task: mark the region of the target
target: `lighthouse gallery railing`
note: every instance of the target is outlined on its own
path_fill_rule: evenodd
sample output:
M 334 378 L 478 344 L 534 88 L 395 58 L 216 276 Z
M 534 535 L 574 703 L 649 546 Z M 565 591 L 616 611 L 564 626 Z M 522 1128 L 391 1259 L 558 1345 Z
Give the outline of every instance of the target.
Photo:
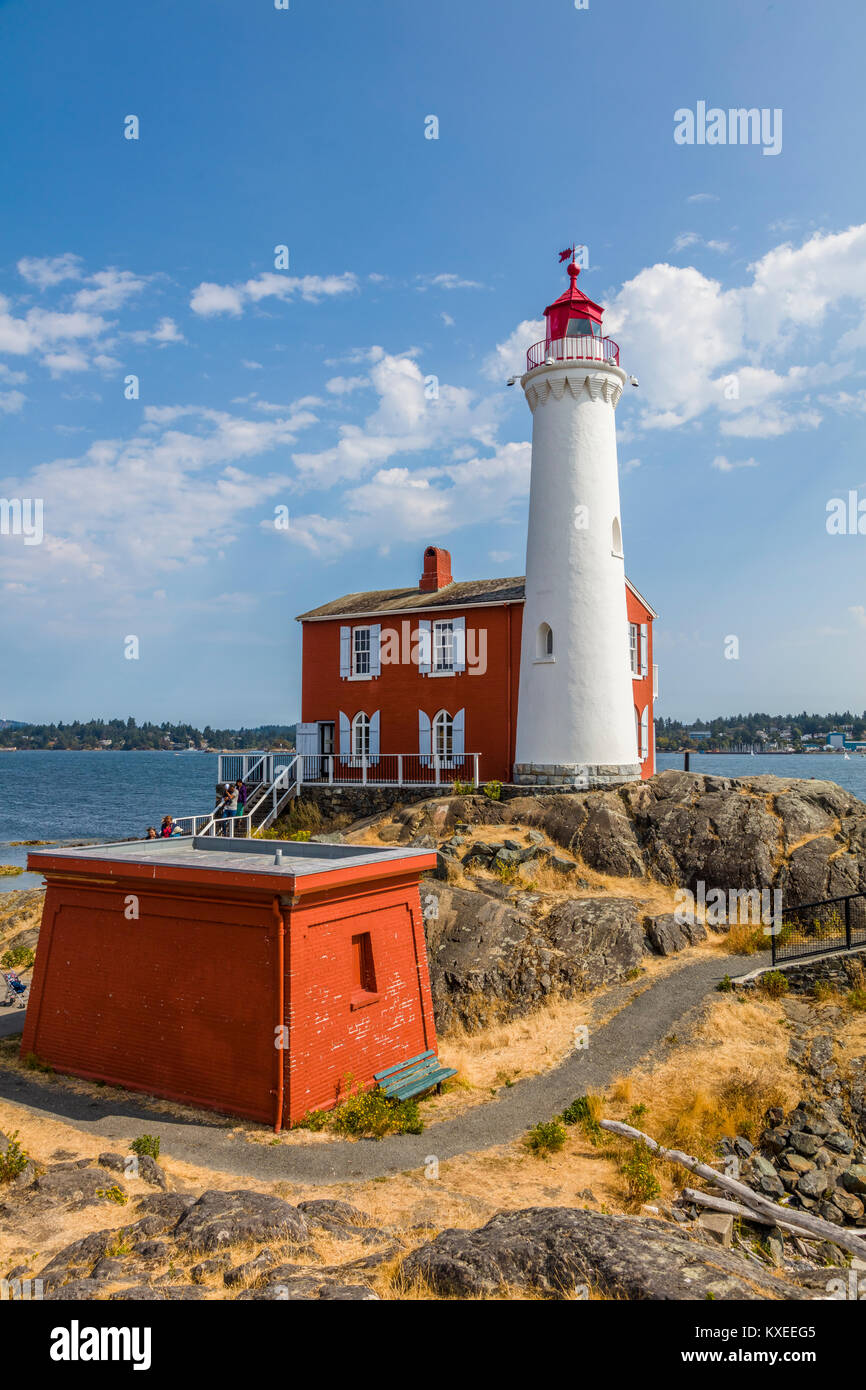
M 600 338 L 589 335 L 566 337 L 551 341 L 543 340 L 533 345 L 527 352 L 527 372 L 543 365 L 549 356 L 555 362 L 584 360 L 619 363 L 619 345 L 610 338 Z

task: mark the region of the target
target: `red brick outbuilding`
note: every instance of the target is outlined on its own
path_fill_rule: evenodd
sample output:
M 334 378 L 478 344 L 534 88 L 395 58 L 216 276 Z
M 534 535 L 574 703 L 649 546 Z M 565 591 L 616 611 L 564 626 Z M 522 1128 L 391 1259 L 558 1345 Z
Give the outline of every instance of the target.
M 35 1055 L 56 1070 L 283 1127 L 295 1123 L 311 1110 L 334 1106 L 349 1075 L 367 1087 L 375 1073 L 437 1046 L 417 881 L 437 860 L 431 851 L 206 837 L 32 852 L 27 865 L 47 877 L 47 893 L 21 1052 Z

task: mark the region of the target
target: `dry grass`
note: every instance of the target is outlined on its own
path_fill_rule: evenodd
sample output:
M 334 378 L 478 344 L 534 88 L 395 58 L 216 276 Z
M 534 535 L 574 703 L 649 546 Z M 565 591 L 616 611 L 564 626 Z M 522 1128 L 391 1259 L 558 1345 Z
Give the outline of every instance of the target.
M 611 1089 L 620 1104 L 645 1104 L 646 1118 L 639 1127 L 664 1144 L 706 1157 L 712 1155 L 720 1138 L 741 1134 L 754 1139 L 759 1131 L 764 1112 L 771 1105 L 793 1106 L 801 1090 L 801 1078 L 787 1060 L 788 1032 L 779 1023 L 779 1005 L 753 999 L 740 1004 L 736 995 L 711 1000 L 691 1042 L 651 1070 L 638 1071 Z

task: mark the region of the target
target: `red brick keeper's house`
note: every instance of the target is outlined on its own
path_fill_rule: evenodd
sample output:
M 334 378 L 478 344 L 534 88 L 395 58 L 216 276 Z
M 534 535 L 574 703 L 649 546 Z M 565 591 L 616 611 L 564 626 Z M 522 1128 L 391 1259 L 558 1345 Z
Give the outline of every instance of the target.
M 297 736 L 297 752 L 307 755 L 307 779 L 323 776 L 329 754 L 342 765 L 365 759 L 375 780 L 377 766 L 384 780 L 416 780 L 437 754 L 444 778 L 472 776 L 476 754 L 482 781 L 513 781 L 524 597 L 524 578 L 454 581 L 449 552 L 433 546 L 426 548 L 420 582 L 414 587 L 349 594 L 302 614 L 302 717 Z M 652 626 L 656 613 L 627 578 L 628 647 L 639 758 L 644 779 L 655 772 L 653 704 L 656 690 Z

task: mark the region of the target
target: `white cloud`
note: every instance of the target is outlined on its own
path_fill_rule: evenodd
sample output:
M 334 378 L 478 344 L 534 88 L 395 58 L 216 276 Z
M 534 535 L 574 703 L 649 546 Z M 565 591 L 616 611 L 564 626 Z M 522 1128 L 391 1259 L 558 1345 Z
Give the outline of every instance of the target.
M 449 291 L 463 289 L 481 289 L 486 288 L 482 283 L 463 278 L 454 273 L 440 273 L 435 275 L 418 276 L 416 288 L 422 292 L 429 288 L 437 288 Z
M 504 383 L 508 376 L 516 373 L 523 374 L 526 369 L 526 353 L 531 346 L 545 337 L 546 331 L 546 320 L 542 318 L 537 320 L 523 320 L 504 342 L 497 344 L 493 352 L 486 357 L 482 366 L 482 373 L 487 379 L 500 384 Z
M 50 288 L 66 279 L 81 279 L 81 258 L 73 253 L 65 253 L 59 256 L 46 258 L 26 257 L 17 261 L 17 268 L 20 274 L 27 282 L 35 285 L 40 289 Z
M 11 414 L 19 413 L 24 405 L 26 398 L 24 394 L 15 388 L 14 390 L 4 392 L 0 392 L 0 413 Z
M 337 376 L 326 381 L 326 390 L 333 395 L 341 396 L 350 394 L 360 389 L 366 388 L 370 384 L 369 378 L 360 376 L 350 377 Z
M 719 202 L 718 196 L 710 193 L 702 192 L 698 192 L 687 197 L 686 201 L 693 204 L 711 202 Z
M 155 342 L 161 347 L 165 347 L 171 344 L 184 342 L 185 338 L 172 317 L 162 317 L 153 330 L 136 330 L 124 335 L 136 343 Z
M 307 302 L 314 303 L 324 298 L 357 291 L 358 283 L 355 275 L 348 272 L 339 275 L 294 277 L 273 272 L 267 272 L 242 284 L 222 285 L 203 281 L 192 293 L 190 305 L 194 312 L 205 317 L 226 313 L 238 317 L 248 305 L 271 297 L 288 303 L 298 297 Z
M 713 459 L 711 466 L 717 470 L 726 473 L 739 469 L 758 467 L 758 461 L 752 457 L 744 460 L 732 461 L 723 455 L 719 455 Z
M 296 454 L 293 459 L 301 473 L 311 481 L 359 478 L 374 469 L 383 467 L 396 456 L 451 446 L 471 440 L 488 447 L 493 447 L 499 405 L 494 398 L 477 399 L 469 390 L 440 383 L 438 399 L 428 398 L 425 388 L 425 374 L 411 357 L 386 355 L 372 366 L 369 381 L 379 397 L 377 409 L 361 425 L 345 424 L 340 427 L 337 444 L 317 453 Z
M 701 247 L 722 253 L 728 252 L 731 244 L 727 241 L 707 240 L 695 232 L 686 232 L 676 236 L 672 249 L 676 253 L 693 246 Z
M 149 277 L 136 276 L 133 272 L 107 268 L 88 277 L 85 282 L 87 287 L 77 291 L 73 298 L 73 308 L 109 312 L 119 310 L 131 299 L 140 294 L 147 284 Z

